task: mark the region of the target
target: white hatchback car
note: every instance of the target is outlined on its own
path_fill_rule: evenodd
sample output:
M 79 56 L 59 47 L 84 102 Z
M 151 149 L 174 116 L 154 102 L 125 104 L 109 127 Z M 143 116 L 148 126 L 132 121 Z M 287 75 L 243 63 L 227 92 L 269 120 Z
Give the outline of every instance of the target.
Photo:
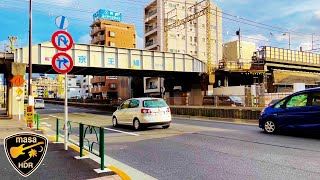
M 169 107 L 163 99 L 157 98 L 136 98 L 127 100 L 121 104 L 113 114 L 112 119 L 112 123 L 114 127 L 120 124 L 128 124 L 133 125 L 134 129 L 137 130 L 141 129 L 142 126 L 151 126 L 162 125 L 163 129 L 169 128 L 171 121 L 171 112 Z
M 44 100 L 42 99 L 35 99 L 34 102 L 34 108 L 36 109 L 40 109 L 38 108 L 44 109 L 45 107 Z

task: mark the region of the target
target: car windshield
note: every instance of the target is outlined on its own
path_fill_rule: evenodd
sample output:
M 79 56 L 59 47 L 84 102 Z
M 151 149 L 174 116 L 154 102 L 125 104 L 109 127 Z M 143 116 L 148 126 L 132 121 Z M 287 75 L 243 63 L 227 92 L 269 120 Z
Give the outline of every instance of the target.
M 43 103 L 45 101 L 41 100 L 36 100 L 36 103 Z
M 236 96 L 230 96 L 230 99 L 234 101 L 242 101 L 242 99 L 240 97 Z
M 152 108 L 157 108 L 166 107 L 168 106 L 164 100 L 160 99 L 156 99 L 152 100 L 147 100 L 143 101 L 143 107 Z

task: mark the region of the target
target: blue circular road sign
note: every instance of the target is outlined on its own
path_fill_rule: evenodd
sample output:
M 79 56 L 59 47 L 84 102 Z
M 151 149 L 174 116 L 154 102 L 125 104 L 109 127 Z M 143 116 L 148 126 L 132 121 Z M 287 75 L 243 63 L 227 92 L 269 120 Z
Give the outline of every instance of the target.
M 64 30 L 68 28 L 69 24 L 69 23 L 68 19 L 64 16 L 60 16 L 56 17 L 56 18 L 55 22 L 57 27 L 60 29 Z

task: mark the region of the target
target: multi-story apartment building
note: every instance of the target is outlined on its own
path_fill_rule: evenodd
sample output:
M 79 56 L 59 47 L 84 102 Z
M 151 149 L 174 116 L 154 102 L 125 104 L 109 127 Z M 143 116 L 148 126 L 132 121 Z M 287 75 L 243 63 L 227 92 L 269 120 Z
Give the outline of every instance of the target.
M 121 23 L 121 13 L 104 10 L 100 10 L 92 16 L 94 21 L 91 27 L 91 38 L 92 36 L 91 44 L 104 45 L 108 47 L 131 48 L 136 48 L 136 37 L 135 26 L 132 24 Z M 101 99 L 110 98 L 114 99 L 119 98 L 126 99 L 130 97 L 128 93 L 131 93 L 131 88 L 129 84 L 129 77 L 116 77 L 98 76 L 94 76 L 91 81 L 92 86 L 91 93 L 94 98 L 99 98 Z
M 145 27 L 144 32 L 145 49 L 149 50 L 164 51 L 179 53 L 189 54 L 205 62 L 207 61 L 207 53 L 206 14 L 186 24 L 176 28 L 170 29 L 168 32 L 168 47 L 167 51 L 165 45 L 165 19 L 168 19 L 168 25 L 175 23 L 175 19 L 183 19 L 201 10 L 205 7 L 205 1 L 197 5 L 197 0 L 154 0 L 145 7 L 144 17 L 144 23 Z M 222 17 L 221 9 L 212 3 L 211 6 L 212 11 L 211 20 L 211 48 L 212 65 L 217 66 L 222 57 Z
M 114 21 L 109 20 L 101 18 L 94 18 L 95 21 L 93 23 L 90 27 L 91 27 L 91 38 L 92 36 L 91 44 L 103 45 L 113 47 L 134 48 L 136 48 L 136 35 L 135 28 L 134 24 L 128 24 L 120 22 Z
M 59 85 L 56 80 L 46 75 L 42 74 L 39 75 L 41 76 L 32 77 L 32 95 L 37 98 L 47 98 L 54 97 L 54 96 L 57 92 L 59 88 Z M 25 86 L 25 97 L 27 97 L 28 91 L 28 83 L 26 80 L 24 84 Z

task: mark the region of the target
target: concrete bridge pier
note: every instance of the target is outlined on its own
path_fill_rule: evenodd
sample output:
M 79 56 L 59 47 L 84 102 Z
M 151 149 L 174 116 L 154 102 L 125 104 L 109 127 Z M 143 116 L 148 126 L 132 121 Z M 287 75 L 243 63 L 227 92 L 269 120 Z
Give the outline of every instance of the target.
M 8 81 L 7 85 L 8 91 L 8 106 L 7 112 L 8 110 L 8 116 L 13 119 L 18 120 L 19 116 L 19 112 L 21 116 L 21 121 L 24 120 L 24 95 L 25 93 L 24 84 L 19 87 L 14 86 L 12 82 Z M 9 77 L 12 78 L 16 75 L 20 75 L 24 78 L 25 77 L 26 69 L 27 64 L 17 63 L 13 63 L 15 62 L 11 63 L 11 72 L 9 73 Z M 19 96 L 18 97 L 17 91 L 19 88 L 23 90 L 23 93 Z M 18 101 L 18 99 L 21 99 L 21 101 Z

